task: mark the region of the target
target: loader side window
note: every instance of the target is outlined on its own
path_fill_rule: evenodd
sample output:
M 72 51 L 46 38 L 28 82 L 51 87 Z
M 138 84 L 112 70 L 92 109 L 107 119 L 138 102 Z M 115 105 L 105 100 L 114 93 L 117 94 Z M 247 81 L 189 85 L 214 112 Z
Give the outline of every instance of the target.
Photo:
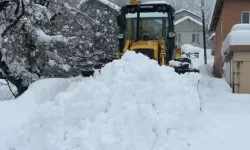
M 133 41 L 136 37 L 136 20 L 134 19 L 127 19 L 127 31 L 125 35 L 126 35 L 125 38 L 127 39 L 131 38 Z

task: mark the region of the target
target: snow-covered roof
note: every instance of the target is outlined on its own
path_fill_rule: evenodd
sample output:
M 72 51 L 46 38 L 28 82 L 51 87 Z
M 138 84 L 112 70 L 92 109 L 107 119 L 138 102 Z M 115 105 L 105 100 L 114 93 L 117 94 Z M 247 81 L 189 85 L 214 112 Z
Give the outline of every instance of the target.
M 185 11 L 190 13 L 198 17 L 201 17 L 199 15 L 189 10 L 186 9 L 183 9 L 176 11 L 175 14 Z
M 233 26 L 230 33 L 227 36 L 222 45 L 222 55 L 226 54 L 229 48 L 229 46 L 234 45 L 250 45 L 250 40 L 249 42 L 250 36 L 250 25 L 247 25 L 237 24 Z
M 213 33 L 209 36 L 209 40 L 210 40 L 217 34 L 215 32 Z
M 203 25 L 202 22 L 199 21 L 189 16 L 186 16 L 176 21 L 175 22 L 174 24 L 176 25 L 183 22 L 184 21 L 188 19 L 201 26 Z
M 250 24 L 235 24 L 231 29 L 231 31 L 242 30 L 250 30 Z

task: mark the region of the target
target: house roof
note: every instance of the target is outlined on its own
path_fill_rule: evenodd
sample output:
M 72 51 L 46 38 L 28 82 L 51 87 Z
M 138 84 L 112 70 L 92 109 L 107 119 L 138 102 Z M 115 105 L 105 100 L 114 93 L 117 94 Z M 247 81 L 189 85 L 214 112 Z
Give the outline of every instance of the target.
M 181 23 L 186 20 L 190 20 L 197 24 L 201 26 L 203 26 L 203 23 L 189 16 L 186 16 L 176 21 L 175 22 L 174 24 L 176 25 Z
M 208 28 L 209 31 L 215 31 L 215 29 L 218 23 L 220 17 L 220 13 L 221 14 L 224 3 L 225 0 L 216 0 L 213 6 L 212 13 L 210 14 L 212 14 L 209 21 Z
M 176 10 L 175 14 L 185 11 L 189 13 L 195 15 L 193 16 L 201 17 L 199 15 L 189 10 L 185 9 L 182 9 L 177 11 Z
M 211 40 L 216 34 L 214 31 L 209 37 L 209 40 Z

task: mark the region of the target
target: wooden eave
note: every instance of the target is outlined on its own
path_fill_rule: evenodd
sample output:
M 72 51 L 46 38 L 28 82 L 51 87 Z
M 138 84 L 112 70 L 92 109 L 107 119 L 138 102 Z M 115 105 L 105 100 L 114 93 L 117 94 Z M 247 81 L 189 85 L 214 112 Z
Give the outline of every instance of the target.
M 211 15 L 213 15 L 212 18 L 210 28 L 209 30 L 214 32 L 216 29 L 216 27 L 220 18 L 221 13 L 223 8 L 224 2 L 226 0 L 217 0 L 216 3 L 213 14 Z

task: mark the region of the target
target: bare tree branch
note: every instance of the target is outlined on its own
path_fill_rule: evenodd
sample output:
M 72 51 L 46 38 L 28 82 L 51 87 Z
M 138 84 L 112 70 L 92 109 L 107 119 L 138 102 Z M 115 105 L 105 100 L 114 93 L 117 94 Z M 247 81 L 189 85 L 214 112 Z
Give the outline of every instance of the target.
M 10 29 L 16 25 L 25 14 L 25 6 L 23 0 L 21 1 L 22 5 L 22 12 L 13 23 L 12 23 L 5 29 L 1 35 L 3 38 L 5 36 Z

